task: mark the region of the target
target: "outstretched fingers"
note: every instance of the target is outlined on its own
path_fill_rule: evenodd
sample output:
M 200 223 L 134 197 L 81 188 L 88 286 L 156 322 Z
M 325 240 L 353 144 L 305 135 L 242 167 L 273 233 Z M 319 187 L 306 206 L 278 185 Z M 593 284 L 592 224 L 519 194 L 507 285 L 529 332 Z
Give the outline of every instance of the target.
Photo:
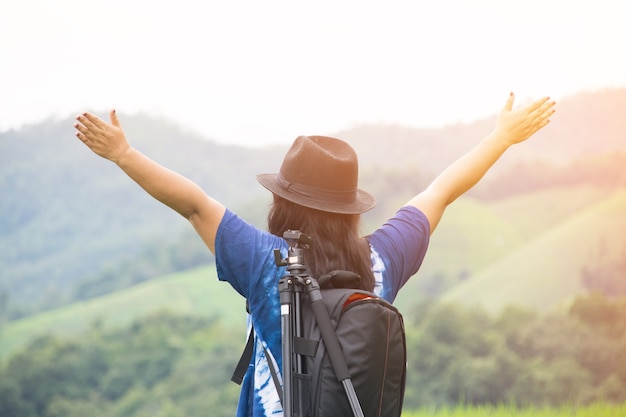
M 89 128 L 84 125 L 84 124 L 80 122 L 79 117 L 77 117 L 78 122 L 74 123 L 74 125 L 73 125 L 76 130 L 76 137 L 82 141 L 83 143 L 87 144 L 88 140 L 88 136 L 91 136 Z
M 549 118 L 554 114 L 555 110 L 554 105 L 555 107 L 555 101 L 548 98 L 532 111 L 531 114 L 539 122 L 545 122 L 545 124 L 549 123 Z
M 530 114 L 542 114 L 553 107 L 556 101 L 550 99 L 550 97 L 546 96 L 529 104 L 526 108 L 526 111 Z
M 521 114 L 525 114 L 525 117 L 533 133 L 541 129 L 550 122 L 550 118 L 555 112 L 554 106 L 556 101 L 550 99 L 550 97 L 546 96 L 529 104 L 520 110 Z
M 76 117 L 77 123 L 74 124 L 74 128 L 78 131 L 76 136 L 84 142 L 85 142 L 98 130 L 97 126 L 92 122 L 88 116 L 88 113 L 84 113 Z
M 514 110 L 506 111 L 507 106 L 503 111 L 499 120 L 500 126 L 504 131 L 508 131 L 507 136 L 510 144 L 518 143 L 527 139 L 546 126 L 550 122 L 550 118 L 554 113 L 555 102 L 546 96 Z
M 78 116 L 77 119 L 87 130 L 95 133 L 103 130 L 103 121 L 96 116 L 90 113 L 86 112 Z
M 113 109 L 110 114 L 111 119 L 110 123 L 88 112 L 83 113 L 77 116 L 74 126 L 76 130 L 76 136 L 95 153 L 104 158 L 114 161 L 127 150 L 129 146 L 120 123 Z

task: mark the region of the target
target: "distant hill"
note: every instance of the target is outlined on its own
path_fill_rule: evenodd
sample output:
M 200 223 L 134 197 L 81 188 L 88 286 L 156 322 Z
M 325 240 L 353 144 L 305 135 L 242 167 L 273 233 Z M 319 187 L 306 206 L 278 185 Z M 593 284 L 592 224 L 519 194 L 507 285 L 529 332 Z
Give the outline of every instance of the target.
M 442 300 L 478 305 L 497 313 L 507 305 L 516 305 L 543 310 L 554 309 L 560 305 L 564 306 L 576 296 L 589 291 L 583 283 L 583 269 L 601 259 L 605 262 L 617 262 L 624 259 L 626 251 L 626 188 L 623 188 L 573 214 L 543 228 L 512 252 L 472 274 L 445 294 Z M 626 281 L 626 276 L 621 276 L 622 281 Z
M 91 326 L 121 327 L 129 324 L 137 319 L 153 313 L 162 311 L 207 317 L 219 316 L 222 322 L 233 330 L 240 329 L 243 344 L 245 336 L 245 300 L 226 283 L 218 282 L 214 267 L 203 267 L 171 275 L 162 276 L 125 290 L 119 291 L 87 301 L 75 303 L 45 312 L 13 321 L 0 328 L 0 362 L 13 352 L 18 350 L 35 337 L 46 334 L 53 334 L 61 336 L 70 336 L 87 332 Z
M 72 118 L 60 121 L 48 121 L 0 134 L 0 284 L 0 318 L 9 311 L 30 312 L 61 305 L 72 300 L 72 295 L 81 284 L 119 266 L 154 262 L 156 277 L 160 272 L 158 249 L 145 251 L 146 247 L 177 246 L 183 240 L 189 240 L 189 226 L 176 214 L 154 202 L 112 164 L 94 155 L 73 136 Z M 625 161 L 619 152 L 626 152 L 626 122 L 623 116 L 626 100 L 626 89 L 582 93 L 562 100 L 552 124 L 538 135 L 505 155 L 470 196 L 481 200 L 458 202 L 458 207 L 475 214 L 492 230 L 521 246 L 530 244 L 535 237 L 527 234 L 534 221 L 545 225 L 542 220 L 555 204 L 549 197 L 554 190 L 542 194 L 546 201 L 538 201 L 535 192 L 575 187 L 585 183 L 588 170 L 598 175 L 626 179 L 626 175 L 614 173 Z M 360 156 L 361 186 L 377 195 L 379 206 L 363 217 L 366 231 L 379 224 L 410 197 L 419 191 L 444 167 L 476 143 L 491 130 L 495 117 L 437 129 L 416 129 L 393 125 L 358 126 L 335 134 L 352 142 Z M 170 122 L 141 115 L 121 115 L 121 120 L 133 145 L 154 159 L 196 181 L 212 195 L 253 223 L 263 226 L 269 193 L 255 182 L 255 173 L 276 171 L 288 146 L 253 148 L 220 145 L 208 138 L 200 137 Z M 424 266 L 425 284 L 436 285 L 438 275 L 445 278 L 441 288 L 421 288 L 435 293 L 460 279 L 473 276 L 508 253 L 508 249 L 484 243 L 484 233 L 491 233 L 473 221 L 477 218 L 470 216 L 448 224 L 456 229 L 447 234 L 445 219 L 433 240 L 432 250 Z M 529 196 L 529 218 L 517 219 L 527 227 L 493 215 L 501 205 L 510 203 L 512 197 Z M 459 229 L 471 232 L 472 251 L 460 252 Z M 585 177 L 571 182 L 563 179 L 562 169 L 568 168 L 567 177 L 579 172 Z M 597 174 L 605 165 L 618 166 L 607 174 Z M 445 259 L 438 259 L 438 245 L 444 246 Z M 476 252 L 482 256 L 463 261 Z M 614 181 L 613 187 L 621 187 L 621 181 Z M 603 188 L 596 182 L 587 186 Z M 212 262 L 207 250 L 206 263 Z
M 592 154 L 603 154 L 617 149 L 626 150 L 626 119 L 623 112 L 626 107 L 626 89 L 606 89 L 582 92 L 559 100 L 551 124 L 528 141 L 517 146 L 513 152 L 508 152 L 494 167 L 493 172 L 500 172 L 522 162 L 542 161 L 561 165 Z M 338 133 L 339 137 L 346 138 L 357 150 L 363 167 L 377 166 L 403 168 L 414 166 L 430 174 L 438 173 L 451 162 L 469 149 L 492 130 L 499 109 L 494 106 L 494 116 L 470 123 L 447 126 L 440 129 L 415 129 L 398 125 L 362 125 Z
M 450 206 L 432 239 L 429 251 L 420 271 L 401 292 L 396 304 L 405 309 L 429 294 L 442 294 L 441 299 L 479 306 L 496 313 L 509 304 L 549 311 L 567 302 L 574 296 L 589 290 L 583 285 L 582 268 L 600 261 L 610 263 L 622 259 L 626 245 L 626 187 L 619 189 L 583 186 L 550 189 L 489 202 L 463 198 Z

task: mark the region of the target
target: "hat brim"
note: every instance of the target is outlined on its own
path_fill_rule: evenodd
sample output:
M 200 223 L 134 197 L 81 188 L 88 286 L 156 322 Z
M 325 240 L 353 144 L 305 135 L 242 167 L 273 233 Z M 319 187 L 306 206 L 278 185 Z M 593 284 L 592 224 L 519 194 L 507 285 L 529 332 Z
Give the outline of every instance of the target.
M 261 185 L 273 193 L 287 200 L 300 205 L 311 208 L 327 212 L 343 214 L 360 214 L 366 212 L 374 207 L 376 203 L 375 197 L 363 190 L 357 188 L 355 201 L 350 203 L 321 201 L 298 194 L 294 193 L 280 185 L 277 180 L 277 174 L 268 173 L 266 174 L 257 174 L 256 179 Z

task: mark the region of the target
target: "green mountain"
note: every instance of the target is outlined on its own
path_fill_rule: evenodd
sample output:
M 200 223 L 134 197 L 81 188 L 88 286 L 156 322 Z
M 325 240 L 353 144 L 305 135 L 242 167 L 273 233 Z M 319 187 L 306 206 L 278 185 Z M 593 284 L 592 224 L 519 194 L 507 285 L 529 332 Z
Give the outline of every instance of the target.
M 73 136 L 72 119 L 57 121 L 50 120 L 15 131 L 0 132 L 0 323 L 4 321 L 133 285 L 160 275 L 211 263 L 212 258 L 181 217 L 155 202 L 111 164 L 97 157 Z M 550 230 L 626 184 L 626 126 L 622 118 L 626 102 L 626 89 L 582 93 L 562 100 L 551 125 L 529 141 L 510 151 L 472 192 L 452 206 L 438 229 L 418 280 L 410 282 L 398 302 L 407 305 L 418 299 L 436 296 L 464 281 L 468 284 L 497 263 L 514 256 L 514 251 L 534 245 Z M 254 224 L 263 225 L 269 194 L 255 182 L 255 173 L 276 171 L 288 145 L 254 148 L 221 145 L 164 120 L 122 113 L 121 120 L 133 145 L 154 159 L 199 183 L 205 190 Z M 363 217 L 365 233 L 378 225 L 413 195 L 421 190 L 439 171 L 488 133 L 495 119 L 489 118 L 470 124 L 449 126 L 439 129 L 417 129 L 392 125 L 358 126 L 336 134 L 352 143 L 360 156 L 361 186 L 377 196 L 379 205 Z M 584 237 L 597 246 L 602 239 L 593 234 Z
M 0 201 L 0 295 L 4 294 L 5 308 L 30 310 L 56 306 L 71 300 L 72 293 L 83 280 L 95 277 L 123 262 L 131 265 L 139 260 L 148 247 L 168 247 L 188 239 L 188 223 L 167 208 L 154 202 L 112 164 L 94 155 L 73 136 L 72 119 L 58 122 L 48 122 L 0 134 L 0 188 L 3 197 Z M 127 134 L 133 141 L 133 145 L 155 159 L 191 178 L 231 207 L 254 206 L 249 202 L 265 196 L 259 186 L 255 184 L 254 175 L 258 170 L 267 170 L 279 163 L 283 153 L 275 148 L 255 149 L 219 145 L 162 120 L 154 120 L 141 115 L 122 117 Z M 152 276 L 169 271 L 156 268 Z M 204 263 L 210 262 L 209 251 L 205 251 Z M 254 220 L 255 211 L 248 211 Z

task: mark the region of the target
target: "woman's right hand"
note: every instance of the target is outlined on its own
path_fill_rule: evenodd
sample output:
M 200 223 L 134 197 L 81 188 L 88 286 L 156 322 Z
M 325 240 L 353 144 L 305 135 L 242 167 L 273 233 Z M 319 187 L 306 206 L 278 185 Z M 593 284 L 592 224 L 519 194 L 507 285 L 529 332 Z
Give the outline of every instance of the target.
M 86 112 L 76 117 L 77 122 L 73 126 L 77 130 L 76 136 L 95 153 L 104 158 L 117 163 L 121 157 L 131 149 L 117 116 L 115 110 L 111 110 L 110 115 L 111 122 L 109 123 L 90 113 Z
M 130 146 L 114 110 L 110 112 L 111 123 L 106 122 L 91 113 L 84 113 L 78 116 L 74 126 L 77 131 L 76 136 L 96 154 L 113 162 L 149 194 L 156 199 L 188 219 L 210 250 L 214 253 L 215 238 L 218 227 L 225 212 L 225 207 L 221 204 L 207 195 L 197 184 L 181 175 L 157 163 Z

